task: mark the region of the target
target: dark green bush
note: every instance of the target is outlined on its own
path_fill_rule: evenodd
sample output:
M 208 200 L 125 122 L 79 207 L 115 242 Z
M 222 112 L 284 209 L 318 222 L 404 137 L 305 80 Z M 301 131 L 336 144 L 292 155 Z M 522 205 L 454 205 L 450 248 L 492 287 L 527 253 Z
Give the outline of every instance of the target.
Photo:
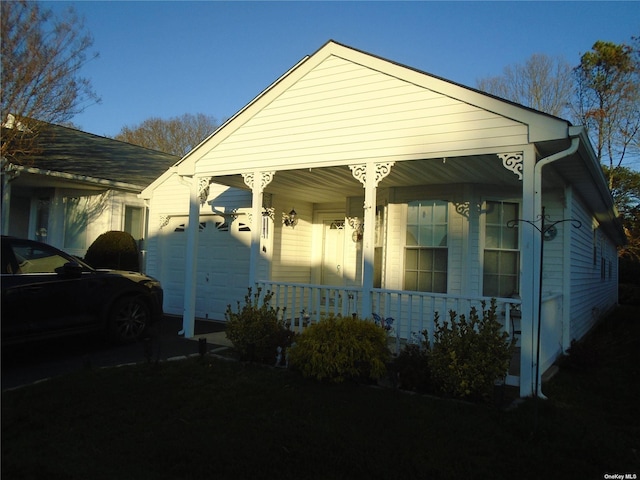
M 286 327 L 283 321 L 278 319 L 279 310 L 269 305 L 274 292 L 267 291 L 260 301 L 261 289 L 257 288 L 257 293 L 252 294 L 252 289 L 248 288 L 248 294 L 244 297 L 245 303 L 242 307 L 239 300 L 237 304 L 237 311 L 233 312 L 229 304 L 225 313 L 227 322 L 226 335 L 233 344 L 236 351 L 242 360 L 271 364 L 275 364 L 278 357 L 278 347 L 282 348 L 279 363 L 284 361 L 286 349 L 293 343 L 294 333 Z
M 459 317 L 455 311 L 450 311 L 450 322 L 440 322 L 436 315 L 435 324 L 434 345 L 429 354 L 430 370 L 437 388 L 444 394 L 464 398 L 487 398 L 492 394 L 495 380 L 505 378 L 514 347 L 513 342 L 496 319 L 496 301 L 492 299 L 490 309 L 485 309 L 486 304 L 482 302 L 482 318 L 478 314 L 476 308 L 472 307 L 468 319 L 464 314 Z
M 567 351 L 567 354 L 559 358 L 557 362 L 561 368 L 579 371 L 589 371 L 594 369 L 600 365 L 600 356 L 598 351 L 591 342 L 585 341 L 588 340 L 584 338 L 579 341 L 572 339 L 570 347 Z
M 90 246 L 85 256 L 85 261 L 95 268 L 100 268 L 135 271 L 139 272 L 140 268 L 138 248 L 135 240 L 129 233 L 121 231 L 109 231 L 99 236 Z
M 291 367 L 300 371 L 304 376 L 337 383 L 346 380 L 378 379 L 387 374 L 386 364 L 390 356 L 387 344 L 387 332 L 372 322 L 352 317 L 344 317 L 331 315 L 308 327 L 298 338 L 295 345 L 289 350 L 289 363 Z
M 622 282 L 619 286 L 619 303 L 622 305 L 640 305 L 640 285 L 629 283 L 623 284 Z
M 405 345 L 393 362 L 392 369 L 395 374 L 398 388 L 423 393 L 432 393 L 433 387 L 429 363 L 429 354 L 428 343 L 425 339 L 421 344 L 409 344 Z M 424 336 L 426 339 L 426 331 Z

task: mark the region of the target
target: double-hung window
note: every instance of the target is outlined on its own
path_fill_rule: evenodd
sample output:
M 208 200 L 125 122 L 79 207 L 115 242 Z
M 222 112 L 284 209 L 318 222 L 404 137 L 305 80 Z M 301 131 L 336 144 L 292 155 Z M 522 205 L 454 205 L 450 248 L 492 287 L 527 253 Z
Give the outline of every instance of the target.
M 483 295 L 493 297 L 511 297 L 519 294 L 519 231 L 518 224 L 509 227 L 507 223 L 518 218 L 519 205 L 515 203 L 496 201 L 488 201 L 486 205 L 485 240 L 483 282 Z
M 440 200 L 431 200 L 429 201 L 416 201 L 408 203 L 405 256 L 404 289 L 409 290 L 442 293 L 447 293 L 448 250 L 447 246 L 448 228 L 448 203 Z

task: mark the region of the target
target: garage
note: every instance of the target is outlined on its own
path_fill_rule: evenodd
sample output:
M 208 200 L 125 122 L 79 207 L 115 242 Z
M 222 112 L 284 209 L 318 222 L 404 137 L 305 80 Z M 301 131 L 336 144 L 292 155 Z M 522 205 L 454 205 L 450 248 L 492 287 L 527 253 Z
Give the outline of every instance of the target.
M 236 212 L 232 215 L 201 215 L 199 224 L 197 266 L 196 317 L 213 320 L 224 320 L 227 305 L 231 304 L 234 309 L 238 300 L 243 301 L 248 289 L 249 253 L 251 234 L 247 219 L 246 212 Z M 184 307 L 184 289 L 188 216 L 172 216 L 163 230 L 163 234 L 160 240 L 160 254 L 158 276 L 164 288 L 164 311 L 169 314 L 182 315 Z

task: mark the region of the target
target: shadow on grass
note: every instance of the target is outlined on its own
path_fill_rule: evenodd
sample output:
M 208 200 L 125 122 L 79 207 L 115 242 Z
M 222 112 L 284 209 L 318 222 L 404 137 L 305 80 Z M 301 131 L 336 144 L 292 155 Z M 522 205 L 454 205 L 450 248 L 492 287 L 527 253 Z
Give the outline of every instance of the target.
M 638 382 L 640 322 L 637 308 L 631 314 L 622 310 L 599 326 L 586 342 L 598 353 L 600 362 L 585 369 L 565 368 L 543 388 L 550 400 L 536 404 L 531 399 L 509 413 L 490 406 L 443 400 L 393 390 L 352 385 L 323 385 L 302 379 L 292 372 L 205 356 L 188 360 L 108 369 L 91 369 L 21 389 L 2 393 L 2 478 L 92 479 L 261 478 L 295 479 L 520 478 L 603 478 L 605 473 L 639 472 Z

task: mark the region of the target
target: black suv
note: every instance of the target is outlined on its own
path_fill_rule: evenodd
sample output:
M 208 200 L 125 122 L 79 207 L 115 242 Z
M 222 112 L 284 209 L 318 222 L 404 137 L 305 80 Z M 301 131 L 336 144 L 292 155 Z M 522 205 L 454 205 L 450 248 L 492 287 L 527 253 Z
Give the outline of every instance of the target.
M 0 274 L 2 305 L 1 318 L 2 344 L 7 345 L 19 342 L 94 330 L 102 330 L 117 342 L 128 342 L 141 338 L 148 326 L 162 317 L 163 291 L 158 281 L 141 273 L 95 269 L 80 260 L 49 245 L 34 241 L 2 236 Z

